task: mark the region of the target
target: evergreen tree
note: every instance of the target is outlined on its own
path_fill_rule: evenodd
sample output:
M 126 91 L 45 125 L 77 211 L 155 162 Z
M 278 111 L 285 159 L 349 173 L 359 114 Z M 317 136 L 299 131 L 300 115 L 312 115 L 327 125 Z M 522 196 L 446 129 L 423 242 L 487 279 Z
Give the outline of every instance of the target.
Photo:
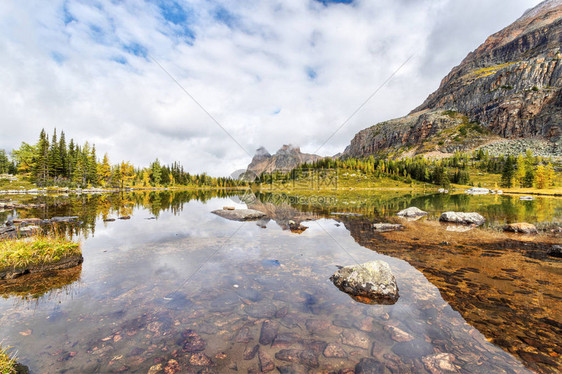
M 68 171 L 68 160 L 67 149 L 64 130 L 63 132 L 62 130 L 61 132 L 58 149 L 59 151 L 59 155 L 61 162 L 61 166 L 60 175 L 65 178 L 69 178 Z
M 0 149 L 0 174 L 5 174 L 9 172 L 10 166 L 10 161 L 4 149 Z
M 51 139 L 51 144 L 49 150 L 49 174 L 52 179 L 56 178 L 62 174 L 63 167 L 62 162 L 60 155 L 59 144 L 57 140 L 57 133 L 55 128 L 53 135 Z
M 504 163 L 501 179 L 501 186 L 509 188 L 513 187 L 515 174 L 515 165 L 516 161 L 512 155 L 508 156 Z
M 47 136 L 43 128 L 40 134 L 39 140 L 35 148 L 36 152 L 32 171 L 32 180 L 36 182 L 39 186 L 43 186 L 47 183 L 49 175 L 49 142 Z

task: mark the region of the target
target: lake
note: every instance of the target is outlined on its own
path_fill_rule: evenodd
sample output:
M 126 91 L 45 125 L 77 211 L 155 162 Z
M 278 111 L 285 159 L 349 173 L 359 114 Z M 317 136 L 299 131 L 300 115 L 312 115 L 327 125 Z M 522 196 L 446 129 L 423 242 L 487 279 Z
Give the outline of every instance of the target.
M 255 373 L 264 372 L 295 373 L 435 373 L 439 372 L 494 373 L 558 372 L 562 367 L 562 262 L 545 254 L 545 248 L 561 241 L 561 235 L 549 232 L 562 224 L 562 199 L 545 197 L 523 202 L 516 196 L 419 195 L 378 193 L 368 198 L 311 200 L 264 194 L 254 195 L 242 192 L 165 191 L 145 193 L 44 197 L 9 197 L 46 205 L 42 208 L 0 212 L 2 222 L 15 216 L 44 218 L 77 215 L 81 222 L 49 228 L 67 233 L 82 242 L 84 261 L 80 267 L 46 274 L 26 276 L 8 285 L 0 285 L 0 339 L 3 345 L 16 347 L 19 361 L 35 373 L 159 373 Z M 387 261 L 396 277 L 401 296 L 394 305 L 366 305 L 358 302 L 336 288 L 328 279 L 339 267 L 373 260 Z M 436 222 L 440 212 L 447 210 L 478 211 L 488 219 L 485 227 L 464 232 Z M 403 223 L 406 229 L 385 234 L 372 231 L 372 222 L 396 222 L 395 212 L 412 205 L 431 213 L 428 219 Z M 272 219 L 255 222 L 231 222 L 210 212 L 227 206 L 242 208 L 248 205 L 266 211 Z M 532 237 L 505 234 L 497 230 L 504 222 L 528 221 L 548 231 Z M 292 232 L 287 225 L 291 218 L 303 224 L 305 231 Z M 103 222 L 124 215 L 131 219 Z

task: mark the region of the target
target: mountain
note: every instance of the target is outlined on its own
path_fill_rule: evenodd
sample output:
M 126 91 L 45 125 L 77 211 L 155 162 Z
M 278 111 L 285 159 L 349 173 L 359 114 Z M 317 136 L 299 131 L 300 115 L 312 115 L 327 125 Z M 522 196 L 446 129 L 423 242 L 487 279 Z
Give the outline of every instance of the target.
M 259 175 L 264 172 L 271 172 L 276 170 L 285 171 L 289 171 L 301 164 L 316 161 L 322 159 L 322 157 L 317 155 L 302 153 L 299 147 L 295 147 L 291 145 L 284 145 L 272 156 L 264 147 L 260 147 L 256 152 L 251 162 L 248 166 L 247 170 Z
M 356 135 L 344 152 L 343 157 L 362 157 L 377 153 L 407 154 L 412 155 L 426 153 L 446 154 L 459 150 L 470 150 L 489 143 L 506 144 L 502 139 L 537 139 L 542 148 L 546 147 L 558 156 L 562 156 L 562 51 L 562 0 L 548 0 L 528 11 L 514 23 L 488 38 L 484 43 L 471 53 L 443 79 L 438 89 L 428 97 L 422 105 L 412 111 L 408 116 L 378 124 L 363 130 Z

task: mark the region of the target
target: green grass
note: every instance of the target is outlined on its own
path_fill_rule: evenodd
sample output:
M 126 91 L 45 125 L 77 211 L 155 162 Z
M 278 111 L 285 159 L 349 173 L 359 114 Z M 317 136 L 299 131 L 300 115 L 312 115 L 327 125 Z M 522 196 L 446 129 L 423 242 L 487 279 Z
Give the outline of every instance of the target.
M 0 347 L 0 374 L 15 374 L 17 373 L 15 365 L 16 364 L 15 360 L 8 355 L 7 352 L 10 348 L 3 349 L 5 348 Z
M 21 268 L 38 265 L 44 265 L 54 263 L 65 257 L 81 254 L 80 244 L 60 236 L 36 236 L 32 237 L 19 239 L 8 239 L 0 241 L 0 271 L 12 268 Z
M 11 181 L 11 180 L 4 178 L 0 178 L 0 191 L 5 190 L 10 190 L 29 189 L 33 189 L 37 188 L 35 185 L 24 179 L 19 176 L 18 175 L 18 180 Z

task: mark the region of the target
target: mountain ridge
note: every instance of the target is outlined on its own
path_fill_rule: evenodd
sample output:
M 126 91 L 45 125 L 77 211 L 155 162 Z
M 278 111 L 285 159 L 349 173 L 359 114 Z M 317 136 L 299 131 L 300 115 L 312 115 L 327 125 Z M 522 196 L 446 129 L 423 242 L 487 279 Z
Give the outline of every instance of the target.
M 502 139 L 539 138 L 554 143 L 554 156 L 562 156 L 562 70 L 560 46 L 562 42 L 562 0 L 547 0 L 526 12 L 512 24 L 488 37 L 485 42 L 469 54 L 445 76 L 437 90 L 428 96 L 425 101 L 406 116 L 377 124 L 357 133 L 341 157 L 362 157 L 379 153 L 405 154 L 409 155 L 435 153 L 447 155 L 455 151 L 466 151 Z

